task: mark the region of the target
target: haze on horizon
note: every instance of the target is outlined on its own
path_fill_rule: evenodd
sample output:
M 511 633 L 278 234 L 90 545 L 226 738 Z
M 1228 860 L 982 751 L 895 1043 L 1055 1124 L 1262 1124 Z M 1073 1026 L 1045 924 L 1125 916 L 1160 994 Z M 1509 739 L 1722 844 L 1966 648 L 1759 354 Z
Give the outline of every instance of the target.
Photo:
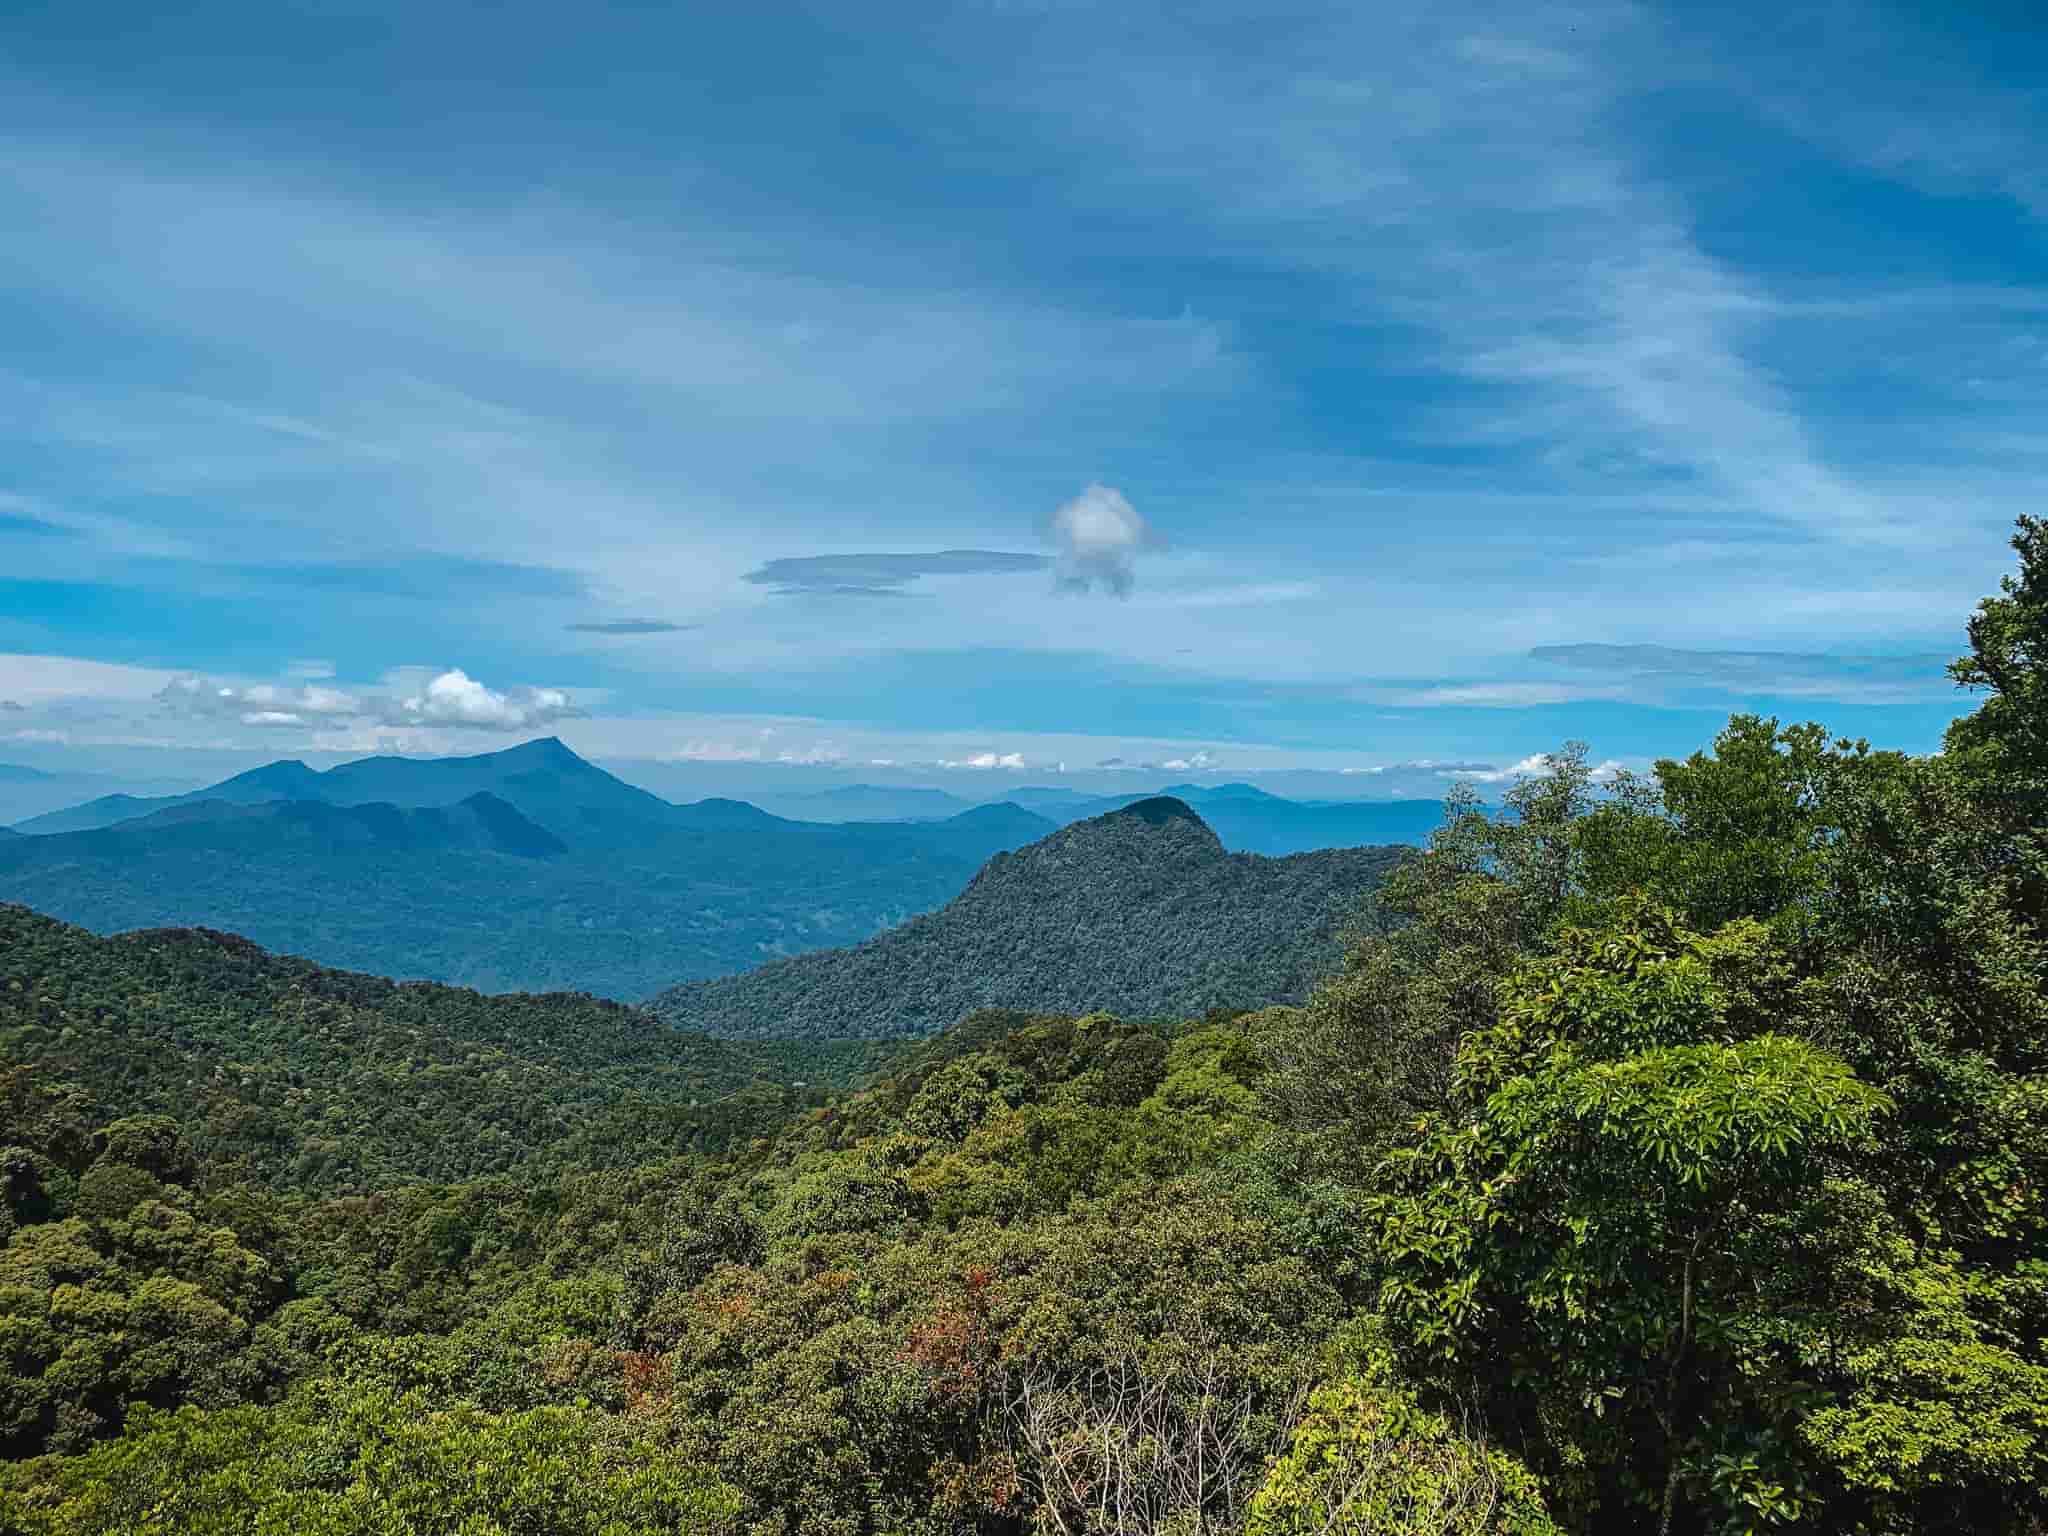
M 1921 751 L 1968 705 L 1942 674 L 2048 464 L 2048 106 L 2036 88 L 2048 41 L 2022 8 L 1559 6 L 766 6 L 684 11 L 343 2 L 10 10 L 0 74 L 0 325 L 0 763 L 183 788 L 274 758 L 478 752 L 549 734 L 667 794 L 863 782 L 938 784 L 986 800 L 1007 784 L 1249 780 L 1349 793 L 1427 794 L 1460 776 L 1495 785 L 1568 736 L 1615 765 L 1696 747 L 1732 709 L 1758 709 Z

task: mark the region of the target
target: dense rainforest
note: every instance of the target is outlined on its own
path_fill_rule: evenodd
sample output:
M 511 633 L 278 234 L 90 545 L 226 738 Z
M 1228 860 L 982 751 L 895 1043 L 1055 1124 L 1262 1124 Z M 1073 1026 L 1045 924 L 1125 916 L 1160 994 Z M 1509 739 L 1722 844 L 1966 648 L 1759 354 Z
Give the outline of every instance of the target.
M 768 963 L 738 975 L 676 986 L 651 999 L 650 1010 L 680 1026 L 728 1038 L 881 1039 L 932 1034 L 971 1012 L 988 1007 L 1069 1012 L 1111 1011 L 1140 1017 L 1197 1015 L 1216 1009 L 1300 1001 L 1340 958 L 1336 935 L 1388 872 L 1414 851 L 1398 847 L 1333 848 L 1279 858 L 1229 852 L 1206 821 L 1178 797 L 1148 797 L 1079 822 L 1018 850 L 996 854 L 954 900 L 854 947 L 819 951 Z
M 1300 1005 L 1169 1023 L 981 1013 L 934 1038 L 838 1065 L 858 1087 L 776 1106 L 745 1134 L 678 1142 L 650 1102 L 645 1159 L 578 1155 L 572 1126 L 535 1132 L 542 1154 L 466 1177 L 460 1094 L 417 1094 L 441 1070 L 486 1102 L 545 1085 L 520 1031 L 568 1041 L 541 1066 L 587 1085 L 631 1033 L 599 1005 L 362 988 L 365 1069 L 292 1010 L 360 1006 L 209 935 L 95 941 L 21 915 L 9 918 L 0 1335 L 0 1529 L 33 1533 L 788 1533 L 1146 1533 L 2041 1532 L 2048 1509 L 2048 523 L 2021 520 L 2018 571 L 1975 614 L 1954 678 L 1978 697 L 1935 756 L 1913 757 L 1745 716 L 1692 756 L 1603 788 L 1570 746 L 1496 812 L 1454 798 L 1427 856 L 1403 862 L 1355 920 L 1343 964 Z M 261 1154 L 230 1122 L 243 1102 L 280 1124 L 331 1117 L 365 1147 L 348 1166 Z M 724 1081 L 753 1063 L 697 1042 L 667 1070 Z M 447 1150 L 400 1134 L 411 1114 L 448 1121 Z

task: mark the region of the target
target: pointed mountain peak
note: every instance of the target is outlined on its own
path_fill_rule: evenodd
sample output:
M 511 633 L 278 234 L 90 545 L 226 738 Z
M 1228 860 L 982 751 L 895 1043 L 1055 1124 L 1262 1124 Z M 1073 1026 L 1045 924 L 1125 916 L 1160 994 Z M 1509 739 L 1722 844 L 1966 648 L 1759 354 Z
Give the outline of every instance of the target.
M 300 786 L 318 777 L 317 773 L 301 760 L 285 758 L 239 774 L 223 782 L 227 784 L 240 784 L 254 786 Z
M 494 755 L 503 760 L 566 768 L 592 766 L 557 736 L 548 736 L 527 741 Z

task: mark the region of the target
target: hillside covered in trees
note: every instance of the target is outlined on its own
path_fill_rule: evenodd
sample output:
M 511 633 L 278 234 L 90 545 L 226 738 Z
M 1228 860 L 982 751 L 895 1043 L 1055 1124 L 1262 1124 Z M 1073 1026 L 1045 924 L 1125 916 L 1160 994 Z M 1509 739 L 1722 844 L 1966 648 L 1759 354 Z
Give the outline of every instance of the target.
M 2025 520 L 2017 575 L 1976 613 L 1955 679 L 1979 697 L 1938 756 L 1915 758 L 1743 716 L 1696 753 L 1602 792 L 1571 747 L 1495 814 L 1454 799 L 1429 854 L 1391 871 L 1338 969 L 1300 1005 L 1179 1023 L 987 1013 L 873 1063 L 864 1084 L 714 1146 L 650 1142 L 640 1166 L 543 1161 L 462 1180 L 401 1122 L 441 1040 L 470 1042 L 448 1074 L 484 1103 L 522 1036 L 564 1076 L 642 1051 L 633 1081 L 689 1070 L 645 1041 L 634 1019 L 576 999 L 508 1002 L 274 969 L 213 936 L 101 941 L 11 914 L 0 1142 L 0 1528 L 43 1536 L 141 1532 L 884 1536 L 1680 1533 L 2038 1533 L 2048 1501 L 2048 526 Z M 349 1122 L 367 1171 L 344 1178 L 244 1151 L 206 1106 L 247 1074 L 282 1132 L 352 1111 L 296 1092 L 297 1057 L 361 1008 L 383 1115 Z
M 740 975 L 670 989 L 649 1006 L 678 1025 L 729 1037 L 855 1039 L 931 1034 L 976 1009 L 994 1007 L 1181 1017 L 1299 1000 L 1339 959 L 1338 931 L 1407 851 L 1397 848 L 1331 849 L 1279 859 L 1226 852 L 1214 831 L 1181 800 L 1156 796 L 1080 822 L 1015 852 L 997 855 L 953 902 L 852 949 L 823 951 L 780 961 Z
M 0 906 L 0 1058 L 31 1074 L 22 1082 L 61 1079 L 93 1103 L 170 1117 L 216 1176 L 302 1191 L 368 1193 L 406 1179 L 440 1180 L 630 1161 L 747 1136 L 853 1078 L 875 1054 L 858 1045 L 812 1048 L 720 1042 L 670 1028 L 635 1008 L 579 994 L 497 996 L 324 969 L 212 930 L 155 930 L 104 938 L 12 906 Z

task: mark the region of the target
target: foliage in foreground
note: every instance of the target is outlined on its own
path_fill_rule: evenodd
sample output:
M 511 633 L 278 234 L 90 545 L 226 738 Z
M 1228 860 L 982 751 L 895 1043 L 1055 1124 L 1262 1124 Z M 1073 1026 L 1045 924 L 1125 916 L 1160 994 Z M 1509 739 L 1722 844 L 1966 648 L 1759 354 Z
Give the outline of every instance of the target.
M 110 1121 L 65 1083 L 19 1068 L 9 1078 L 8 1243 L 0 1258 L 0 1382 L 12 1465 L 0 1471 L 0 1529 L 282 1529 L 319 1511 L 376 1532 L 732 1530 L 758 1536 L 1518 1533 L 1978 1532 L 2030 1536 L 2048 1525 L 2048 727 L 2048 538 L 2024 523 L 2020 574 L 1980 613 L 1959 679 L 1991 693 L 1937 757 L 1917 760 L 1742 716 L 1705 751 L 1599 795 L 1572 749 L 1496 818 L 1458 802 L 1428 856 L 1404 867 L 1361 923 L 1345 968 L 1303 1005 L 1165 1028 L 1102 1018 L 991 1016 L 903 1055 L 867 1090 L 795 1112 L 774 1134 L 649 1165 L 327 1199 L 248 1187 L 159 1116 Z

